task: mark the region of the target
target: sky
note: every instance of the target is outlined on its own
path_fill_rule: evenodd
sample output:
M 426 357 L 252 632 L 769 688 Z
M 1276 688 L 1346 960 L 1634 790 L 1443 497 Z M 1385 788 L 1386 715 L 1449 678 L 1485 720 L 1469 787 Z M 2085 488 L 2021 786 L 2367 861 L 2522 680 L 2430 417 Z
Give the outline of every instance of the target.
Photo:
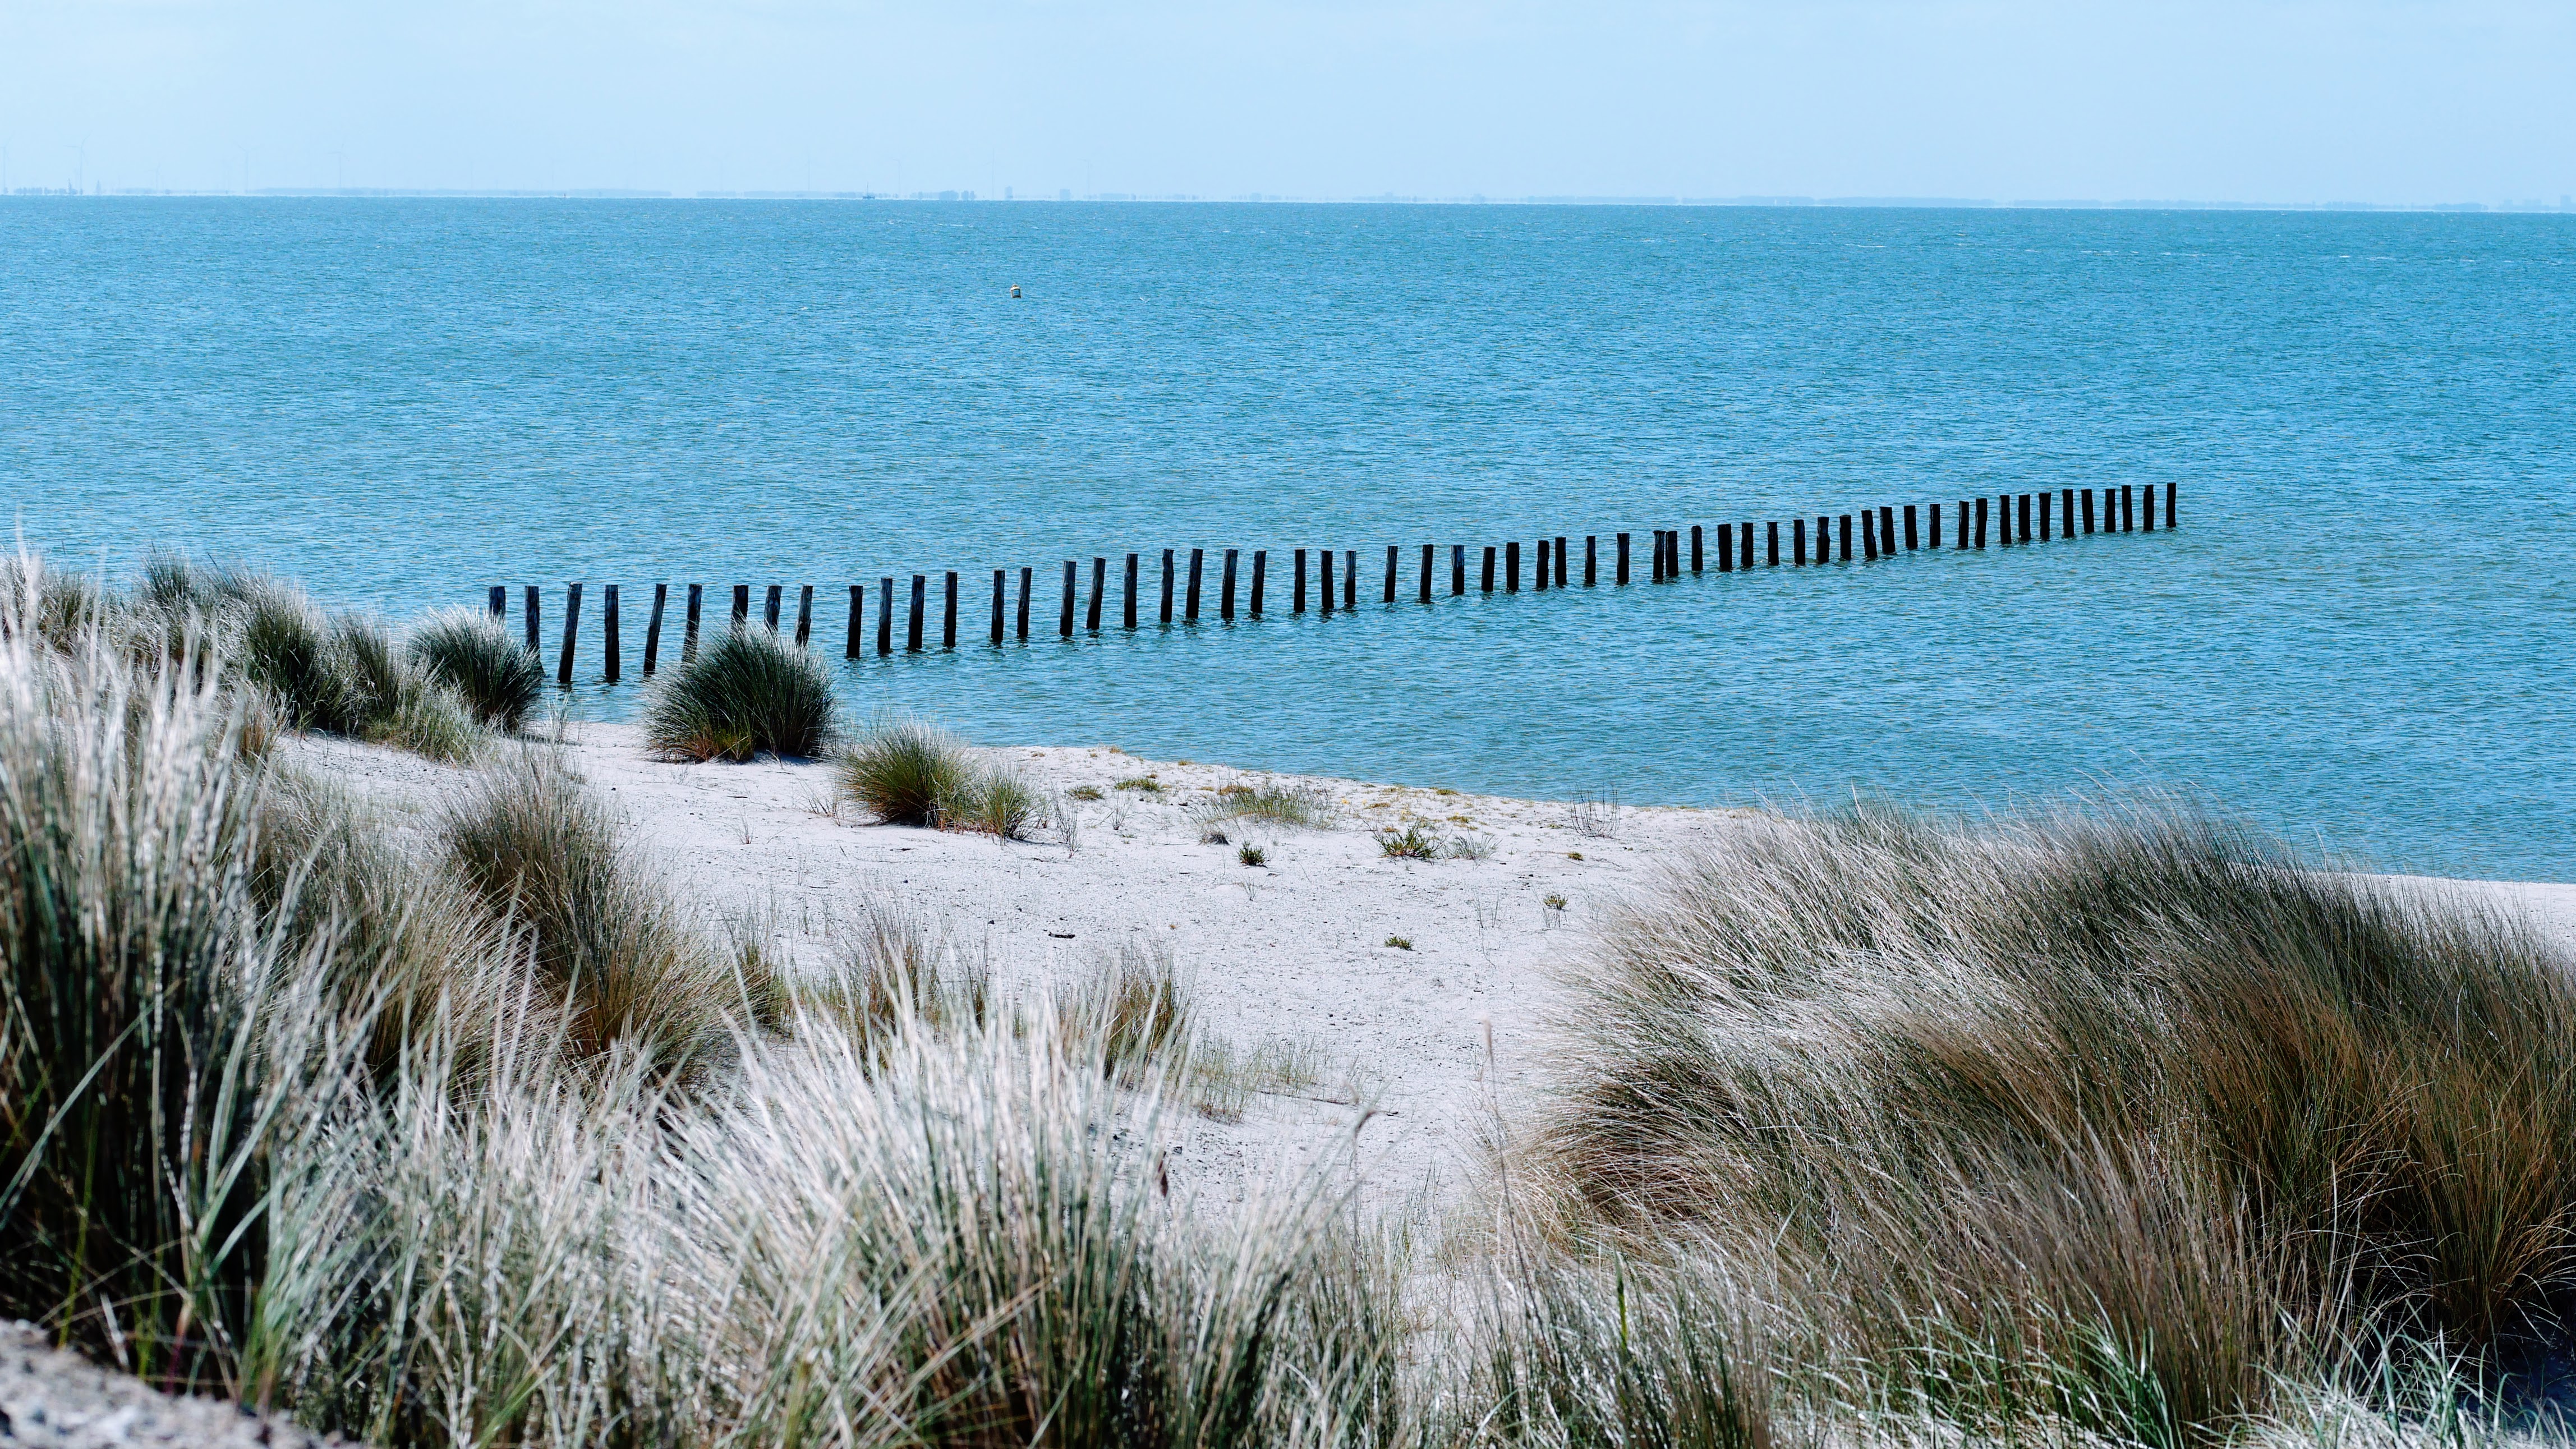
M 8 187 L 30 186 L 923 191 L 1311 196 L 1851 196 L 2395 203 L 2557 201 L 2576 190 L 2576 4 L 2568 0 L 2243 0 L 2102 4 L 2078 0 L 1705 0 L 1134 1 L 973 0 L 905 5 L 806 0 L 0 0 L 0 139 Z

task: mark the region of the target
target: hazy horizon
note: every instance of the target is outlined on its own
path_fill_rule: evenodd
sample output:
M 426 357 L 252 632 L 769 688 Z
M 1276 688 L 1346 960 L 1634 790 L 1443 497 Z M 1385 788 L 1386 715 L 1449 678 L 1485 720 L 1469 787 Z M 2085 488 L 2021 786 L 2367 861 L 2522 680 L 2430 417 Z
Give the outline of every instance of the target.
M 930 14 L 793 0 L 706 5 L 480 1 L 348 13 L 307 0 L 189 0 L 96 4 L 10 0 L 0 11 L 0 184 L 50 188 L 745 191 L 1239 197 L 1887 198 L 2311 205 L 2558 204 L 2576 188 L 2576 10 L 2526 3 L 2043 5 L 2031 0 L 1858 0 L 1809 6 L 1770 4 L 1241 4 L 1213 14 L 1158 2 L 1109 7 L 987 2 Z

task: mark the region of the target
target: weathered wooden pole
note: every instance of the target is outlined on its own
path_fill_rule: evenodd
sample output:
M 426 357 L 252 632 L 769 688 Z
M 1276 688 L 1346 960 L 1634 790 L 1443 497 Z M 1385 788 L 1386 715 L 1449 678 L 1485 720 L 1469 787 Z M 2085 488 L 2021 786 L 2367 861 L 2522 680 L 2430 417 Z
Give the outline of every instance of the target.
M 1250 618 L 1257 619 L 1263 616 L 1266 567 L 1266 550 L 1256 550 L 1254 554 L 1248 608 Z
M 1015 639 L 1025 643 L 1030 633 L 1034 566 L 1022 566 L 1019 573 L 1015 615 Z
M 2122 485 L 2120 490 L 2121 504 L 2121 532 L 2135 531 L 2135 514 L 2134 501 L 2135 485 Z
M 1419 602 L 1426 605 L 1432 603 L 1436 545 L 1426 543 L 1421 546 L 1421 562 L 1419 584 Z
M 1060 618 L 1060 638 L 1071 639 L 1074 630 L 1077 592 L 1077 560 L 1064 560 L 1062 596 Z
M 576 582 L 568 586 L 565 624 L 562 636 L 558 668 L 558 685 L 564 688 L 571 685 L 582 585 Z
M 1220 602 L 1220 619 L 1230 623 L 1236 616 L 1236 604 L 1239 549 L 1229 547 L 1224 553 L 1221 575 Z
M 1122 628 L 1132 631 L 1139 627 L 1138 616 L 1139 554 L 1130 552 L 1125 555 L 1122 598 Z
M 1386 551 L 1386 564 L 1382 602 L 1390 605 L 1396 601 L 1400 560 L 1400 545 L 1388 545 Z
M 1918 505 L 1910 504 L 1904 506 L 1904 524 L 1905 550 L 1916 551 L 1918 547 L 1919 536 L 1918 529 Z M 1932 545 L 1937 548 L 1938 542 L 1936 536 Z
M 2088 487 L 2081 490 L 2082 518 L 2082 532 L 2087 535 L 2096 533 L 2095 490 Z
M 1793 540 L 1793 566 L 1804 567 L 1807 563 L 1806 519 L 1802 516 L 1792 520 Z
M 1451 593 L 1453 597 L 1463 597 L 1465 590 L 1466 567 L 1465 552 L 1466 545 L 1454 543 L 1451 547 Z
M 685 611 L 682 659 L 684 663 L 693 661 L 697 654 L 703 585 L 692 583 L 688 588 Z
M 2166 513 L 2166 525 L 2169 530 L 2177 527 L 2178 513 L 2178 481 L 2170 481 L 2165 485 Z
M 924 650 L 927 600 L 927 575 L 915 572 L 911 577 L 909 608 L 907 619 L 906 648 L 907 653 L 916 653 Z
M 620 586 L 615 584 L 603 585 L 603 642 L 604 678 L 607 683 L 619 683 L 622 677 L 622 665 L 619 628 Z
M 1335 555 L 1333 550 L 1326 548 L 1319 551 L 1318 568 L 1319 599 L 1321 615 L 1329 618 L 1335 609 Z
M 1159 623 L 1166 626 L 1173 622 L 1175 589 L 1175 551 L 1171 548 L 1164 548 L 1161 558 L 1161 582 L 1159 602 Z M 1226 617 L 1232 617 L 1229 609 Z
M 1520 572 L 1520 544 L 1518 540 L 1508 541 L 1505 547 L 1505 593 L 1515 593 L 1519 592 Z
M 2053 500 L 2053 493 L 2043 489 L 2037 496 L 2038 504 L 2039 541 L 2044 542 L 2051 540 L 2051 507 Z
M 1488 545 L 1482 548 L 1481 573 L 1481 592 L 1489 594 L 1495 590 L 1496 552 L 1494 546 Z
M 845 649 L 844 658 L 853 660 L 861 657 L 864 639 L 863 628 L 864 599 L 867 587 L 862 583 L 848 585 L 848 605 L 845 632 Z
M 1007 592 L 1007 570 L 998 568 L 993 571 L 989 629 L 989 643 L 999 648 L 1005 641 Z
M 2031 494 L 2025 493 L 2019 496 L 2019 542 L 2026 544 L 2032 542 L 2032 521 L 2033 503 Z
M 1549 539 L 1544 536 L 1537 540 L 1534 581 L 1534 591 L 1546 591 L 1550 585 L 1551 556 Z
M 1983 495 L 1979 495 L 1975 500 L 1975 548 L 1982 549 L 1986 547 L 1989 500 Z
M 944 571 L 944 592 L 941 640 L 943 650 L 954 650 L 956 646 L 959 608 L 959 575 L 956 570 Z
M 1292 615 L 1302 614 L 1306 607 L 1307 585 L 1306 579 L 1308 550 L 1303 547 L 1293 550 Z
M 1740 546 L 1739 568 L 1749 572 L 1754 567 L 1754 524 L 1749 520 L 1740 522 Z
M 810 640 L 812 619 L 813 585 L 800 585 L 800 593 L 795 642 L 799 649 L 807 648 Z
M 739 630 L 747 628 L 750 614 L 751 587 L 746 584 L 737 584 L 733 588 L 730 622 L 732 628 Z
M 1778 520 L 1767 521 L 1767 567 L 1777 567 L 1781 564 L 1780 527 Z
M 781 613 L 782 585 L 773 584 L 766 587 L 764 622 L 769 632 L 777 634 Z
M 1597 536 L 1587 535 L 1584 562 L 1583 586 L 1588 589 L 1596 586 L 1597 572 Z
M 1570 561 L 1568 557 L 1568 536 L 1557 536 L 1553 539 L 1555 559 L 1553 584 L 1560 589 L 1568 586 Z
M 1622 586 L 1627 585 L 1630 581 L 1630 535 L 1624 531 L 1616 535 L 1616 584 Z
M 496 620 L 504 618 L 506 614 L 507 596 L 507 587 L 502 585 L 489 586 L 487 608 L 488 616 Z
M 1346 550 L 1344 554 L 1343 585 L 1343 601 L 1346 612 L 1356 608 L 1356 583 L 1357 577 L 1356 550 Z
M 642 671 L 648 679 L 655 673 L 658 661 L 658 647 L 665 611 L 668 587 L 666 583 L 656 583 L 649 613 Z
M 1185 623 L 1194 626 L 1199 623 L 1204 557 L 1204 547 L 1194 547 L 1191 552 L 1185 607 Z
M 891 576 L 881 576 L 879 587 L 879 600 L 877 630 L 877 652 L 880 657 L 888 657 L 892 652 L 892 632 L 895 613 L 894 595 L 895 579 Z
M 2157 489 L 2152 483 L 2143 488 L 2143 531 L 2151 533 L 2156 530 L 2156 518 Z
M 1938 550 L 1942 545 L 1942 506 L 1936 502 L 1928 505 L 1928 548 Z
M 526 652 L 541 659 L 540 624 L 540 613 L 541 589 L 537 586 L 525 586 L 523 614 Z

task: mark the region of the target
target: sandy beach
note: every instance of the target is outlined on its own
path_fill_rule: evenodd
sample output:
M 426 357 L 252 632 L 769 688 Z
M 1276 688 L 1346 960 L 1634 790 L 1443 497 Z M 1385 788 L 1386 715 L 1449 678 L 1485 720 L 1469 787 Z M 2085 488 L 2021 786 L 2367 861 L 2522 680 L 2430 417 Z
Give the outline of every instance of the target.
M 1202 1186 L 1231 1191 L 1358 1130 L 1365 1198 L 1377 1204 L 1453 1202 L 1497 1109 L 1506 1112 L 1544 1066 L 1551 995 L 1563 973 L 1581 969 L 1602 909 L 1681 852 L 1745 821 L 1754 812 L 1524 800 L 1135 757 L 1113 746 L 992 748 L 982 753 L 1061 793 L 1091 786 L 1102 799 L 1066 801 L 1079 817 L 1077 844 L 998 843 L 989 837 L 873 824 L 834 795 L 824 763 L 674 764 L 651 759 L 633 726 L 575 722 L 562 743 L 579 774 L 617 806 L 684 898 L 723 917 L 756 919 L 788 958 L 812 963 L 829 951 L 833 929 L 869 907 L 903 910 L 940 928 L 959 951 L 984 956 L 1005 985 L 1030 990 L 1084 969 L 1125 941 L 1166 948 L 1195 982 L 1202 1026 L 1247 1050 L 1270 1040 L 1318 1048 L 1328 1067 L 1309 1091 L 1263 1096 L 1240 1122 L 1193 1121 L 1185 1168 Z M 294 746 L 312 763 L 387 808 L 394 829 L 423 818 L 465 772 L 385 749 L 307 737 Z M 1332 802 L 1333 822 L 1320 829 L 1227 821 L 1228 843 L 1206 843 L 1191 811 L 1231 784 L 1304 788 Z M 2409 879 L 2427 891 L 2458 894 L 2529 915 L 2576 955 L 2576 886 Z M 1488 851 L 1480 858 L 1394 859 L 1380 851 L 1378 830 L 1411 826 Z M 1262 867 L 1241 865 L 1236 847 L 1249 840 L 1266 854 Z

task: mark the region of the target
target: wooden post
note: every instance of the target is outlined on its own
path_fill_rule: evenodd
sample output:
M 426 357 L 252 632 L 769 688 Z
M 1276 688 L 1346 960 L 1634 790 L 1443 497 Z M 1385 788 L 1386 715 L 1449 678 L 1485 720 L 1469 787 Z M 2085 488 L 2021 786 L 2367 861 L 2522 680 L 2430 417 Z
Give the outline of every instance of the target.
M 1239 549 L 1229 548 L 1225 550 L 1221 574 L 1220 601 L 1220 619 L 1230 623 L 1236 616 L 1236 604 Z
M 2177 527 L 2178 511 L 2178 481 L 2169 481 L 2165 486 L 2165 505 L 2166 527 L 2170 530 Z
M 1494 546 L 1488 545 L 1482 548 L 1480 581 L 1482 593 L 1490 594 L 1495 590 L 1496 552 Z
M 907 620 L 906 652 L 920 652 L 924 649 L 927 593 L 927 575 L 919 573 L 911 575 L 910 604 Z
M 1004 643 L 1007 587 L 1007 569 L 993 570 L 989 631 L 989 642 L 997 647 Z
M 2046 542 L 2051 540 L 2051 507 L 2053 500 L 2053 493 L 2043 490 L 2037 495 L 2038 502 L 2039 541 Z
M 781 614 L 782 586 L 774 584 L 766 587 L 764 618 L 766 628 L 773 634 L 777 633 Z
M 1918 523 L 1918 505 L 1909 504 L 1904 506 L 1904 534 L 1906 551 L 1917 551 L 1919 542 Z M 1937 532 L 1933 541 L 1933 546 L 1938 548 Z
M 1422 547 L 1419 586 L 1419 602 L 1426 605 L 1432 602 L 1436 546 L 1426 542 Z
M 1616 571 L 1615 584 L 1622 586 L 1627 585 L 1630 581 L 1630 534 L 1623 532 L 1616 535 Z
M 2095 490 L 2087 486 L 2081 492 L 2082 516 L 2082 532 L 2088 536 L 2096 531 L 2095 500 Z
M 1792 521 L 1793 539 L 1793 566 L 1806 566 L 1807 560 L 1806 519 L 1802 516 Z
M 1703 573 L 1703 534 L 1701 525 L 1693 525 L 1691 531 L 1691 572 L 1696 575 Z M 1725 541 L 1721 540 L 1721 550 Z
M 1819 516 L 1816 521 L 1817 556 L 1816 562 L 1820 565 L 1831 562 L 1831 516 Z M 1849 554 L 1846 550 L 1846 562 Z
M 1739 563 L 1739 568 L 1749 572 L 1754 564 L 1754 547 L 1753 522 L 1744 521 L 1739 524 L 1741 541 Z
M 565 624 L 563 629 L 558 668 L 558 685 L 564 688 L 571 685 L 582 585 L 576 582 L 568 586 Z
M 1936 502 L 1928 506 L 1928 548 L 1938 550 L 1942 545 L 1941 505 Z
M 800 650 L 809 646 L 812 617 L 813 585 L 801 585 L 795 642 Z
M 1516 540 L 1508 541 L 1505 547 L 1505 593 L 1515 593 L 1519 592 L 1520 564 L 1520 543 Z
M 1452 544 L 1451 549 L 1451 596 L 1462 597 L 1465 591 L 1465 544 Z
M 750 586 L 745 583 L 733 586 L 731 617 L 731 626 L 738 630 L 747 627 L 750 609 Z
M 1777 567 L 1781 564 L 1780 529 L 1778 521 L 1767 521 L 1767 567 Z
M 1330 617 L 1335 607 L 1334 571 L 1335 561 L 1334 551 L 1329 549 L 1319 550 L 1318 569 L 1318 578 L 1320 597 L 1320 610 L 1324 617 Z
M 944 594 L 942 644 L 943 650 L 952 650 L 956 647 L 959 597 L 959 576 L 957 571 L 949 570 L 944 572 Z
M 1958 524 L 1955 548 L 1963 550 L 1970 547 L 1970 500 L 1958 500 Z
M 685 612 L 682 660 L 686 663 L 694 660 L 697 654 L 703 585 L 692 583 L 688 588 Z
M 1292 582 L 1292 615 L 1304 613 L 1307 589 L 1306 581 L 1307 549 L 1299 548 L 1294 551 L 1294 570 Z
M 1980 494 L 1975 500 L 1975 537 L 1974 548 L 1985 549 L 1988 520 L 1988 499 Z
M 1535 591 L 1544 591 L 1550 586 L 1550 540 L 1543 536 L 1537 542 L 1536 548 Z
M 2156 517 L 2157 489 L 2152 483 L 2143 488 L 2143 531 L 2151 533 L 2156 530 Z
M 541 658 L 540 626 L 541 592 L 539 586 L 524 586 L 524 600 L 523 617 L 526 651 Z
M 1091 591 L 1086 614 L 1086 632 L 1096 634 L 1099 630 L 1107 578 L 1106 571 L 1107 559 L 1103 556 L 1095 556 L 1092 562 Z
M 1587 535 L 1584 564 L 1583 586 L 1587 588 L 1595 587 L 1597 578 L 1597 536 Z
M 1386 552 L 1386 565 L 1384 585 L 1383 603 L 1390 605 L 1396 601 L 1399 567 L 1399 545 L 1388 545 Z
M 879 587 L 879 600 L 876 645 L 879 657 L 891 656 L 892 648 L 892 629 L 895 611 L 894 606 L 895 579 L 891 576 L 881 576 Z
M 1876 561 L 1879 555 L 1876 521 L 1865 511 L 1861 515 L 1865 561 Z M 1846 553 L 1848 556 L 1848 536 L 1846 536 Z
M 2076 520 L 2075 489 L 2066 488 L 2060 491 L 2060 534 L 2070 540 L 2076 536 Z
M 2134 494 L 2136 485 L 2122 485 L 2120 490 L 2121 512 L 2121 532 L 2134 531 L 2135 524 Z
M 1137 598 L 1139 579 L 1139 555 L 1133 552 L 1125 554 L 1125 565 L 1123 581 L 1123 627 L 1131 632 L 1138 628 Z
M 864 639 L 863 618 L 866 586 L 862 583 L 848 585 L 848 605 L 845 632 L 845 659 L 853 660 L 861 657 Z
M 1650 582 L 1659 583 L 1663 581 L 1666 562 L 1666 535 L 1663 529 L 1652 530 L 1650 573 Z
M 1185 623 L 1195 626 L 1199 622 L 1204 556 L 1204 548 L 1193 548 L 1191 554 L 1186 598 Z
M 506 616 L 507 587 L 501 585 L 489 586 L 487 608 L 488 616 L 498 621 Z
M 2032 542 L 2032 495 L 2025 493 L 2019 496 L 2019 542 L 2025 544 Z
M 1840 528 L 1841 560 L 1847 563 L 1852 560 L 1853 521 L 1851 515 L 1840 515 Z
M 603 586 L 603 636 L 604 680 L 609 683 L 619 683 L 622 677 L 622 665 L 619 629 L 620 585 L 608 584 Z
M 1732 572 L 1734 567 L 1734 525 L 1720 524 L 1717 530 L 1717 541 L 1716 557 L 1718 572 Z
M 648 617 L 647 633 L 642 666 L 643 675 L 649 679 L 655 672 L 658 660 L 658 646 L 665 610 L 667 595 L 667 583 L 656 583 Z
M 1074 628 L 1076 601 L 1077 560 L 1065 560 L 1063 567 L 1062 592 L 1059 627 L 1060 638 L 1071 639 Z
M 1879 510 L 1880 535 L 1879 540 L 1881 553 L 1891 558 L 1897 552 L 1894 527 L 1892 506 L 1882 505 Z
M 1019 573 L 1015 615 L 1015 639 L 1024 643 L 1030 635 L 1031 611 L 1034 570 L 1032 566 L 1022 566 Z
M 1266 550 L 1254 551 L 1248 607 L 1249 616 L 1257 620 L 1262 616 L 1264 609 L 1264 594 L 1266 570 Z
M 1356 550 L 1346 550 L 1344 554 L 1343 585 L 1343 601 L 1346 612 L 1356 609 L 1356 581 L 1357 577 Z

